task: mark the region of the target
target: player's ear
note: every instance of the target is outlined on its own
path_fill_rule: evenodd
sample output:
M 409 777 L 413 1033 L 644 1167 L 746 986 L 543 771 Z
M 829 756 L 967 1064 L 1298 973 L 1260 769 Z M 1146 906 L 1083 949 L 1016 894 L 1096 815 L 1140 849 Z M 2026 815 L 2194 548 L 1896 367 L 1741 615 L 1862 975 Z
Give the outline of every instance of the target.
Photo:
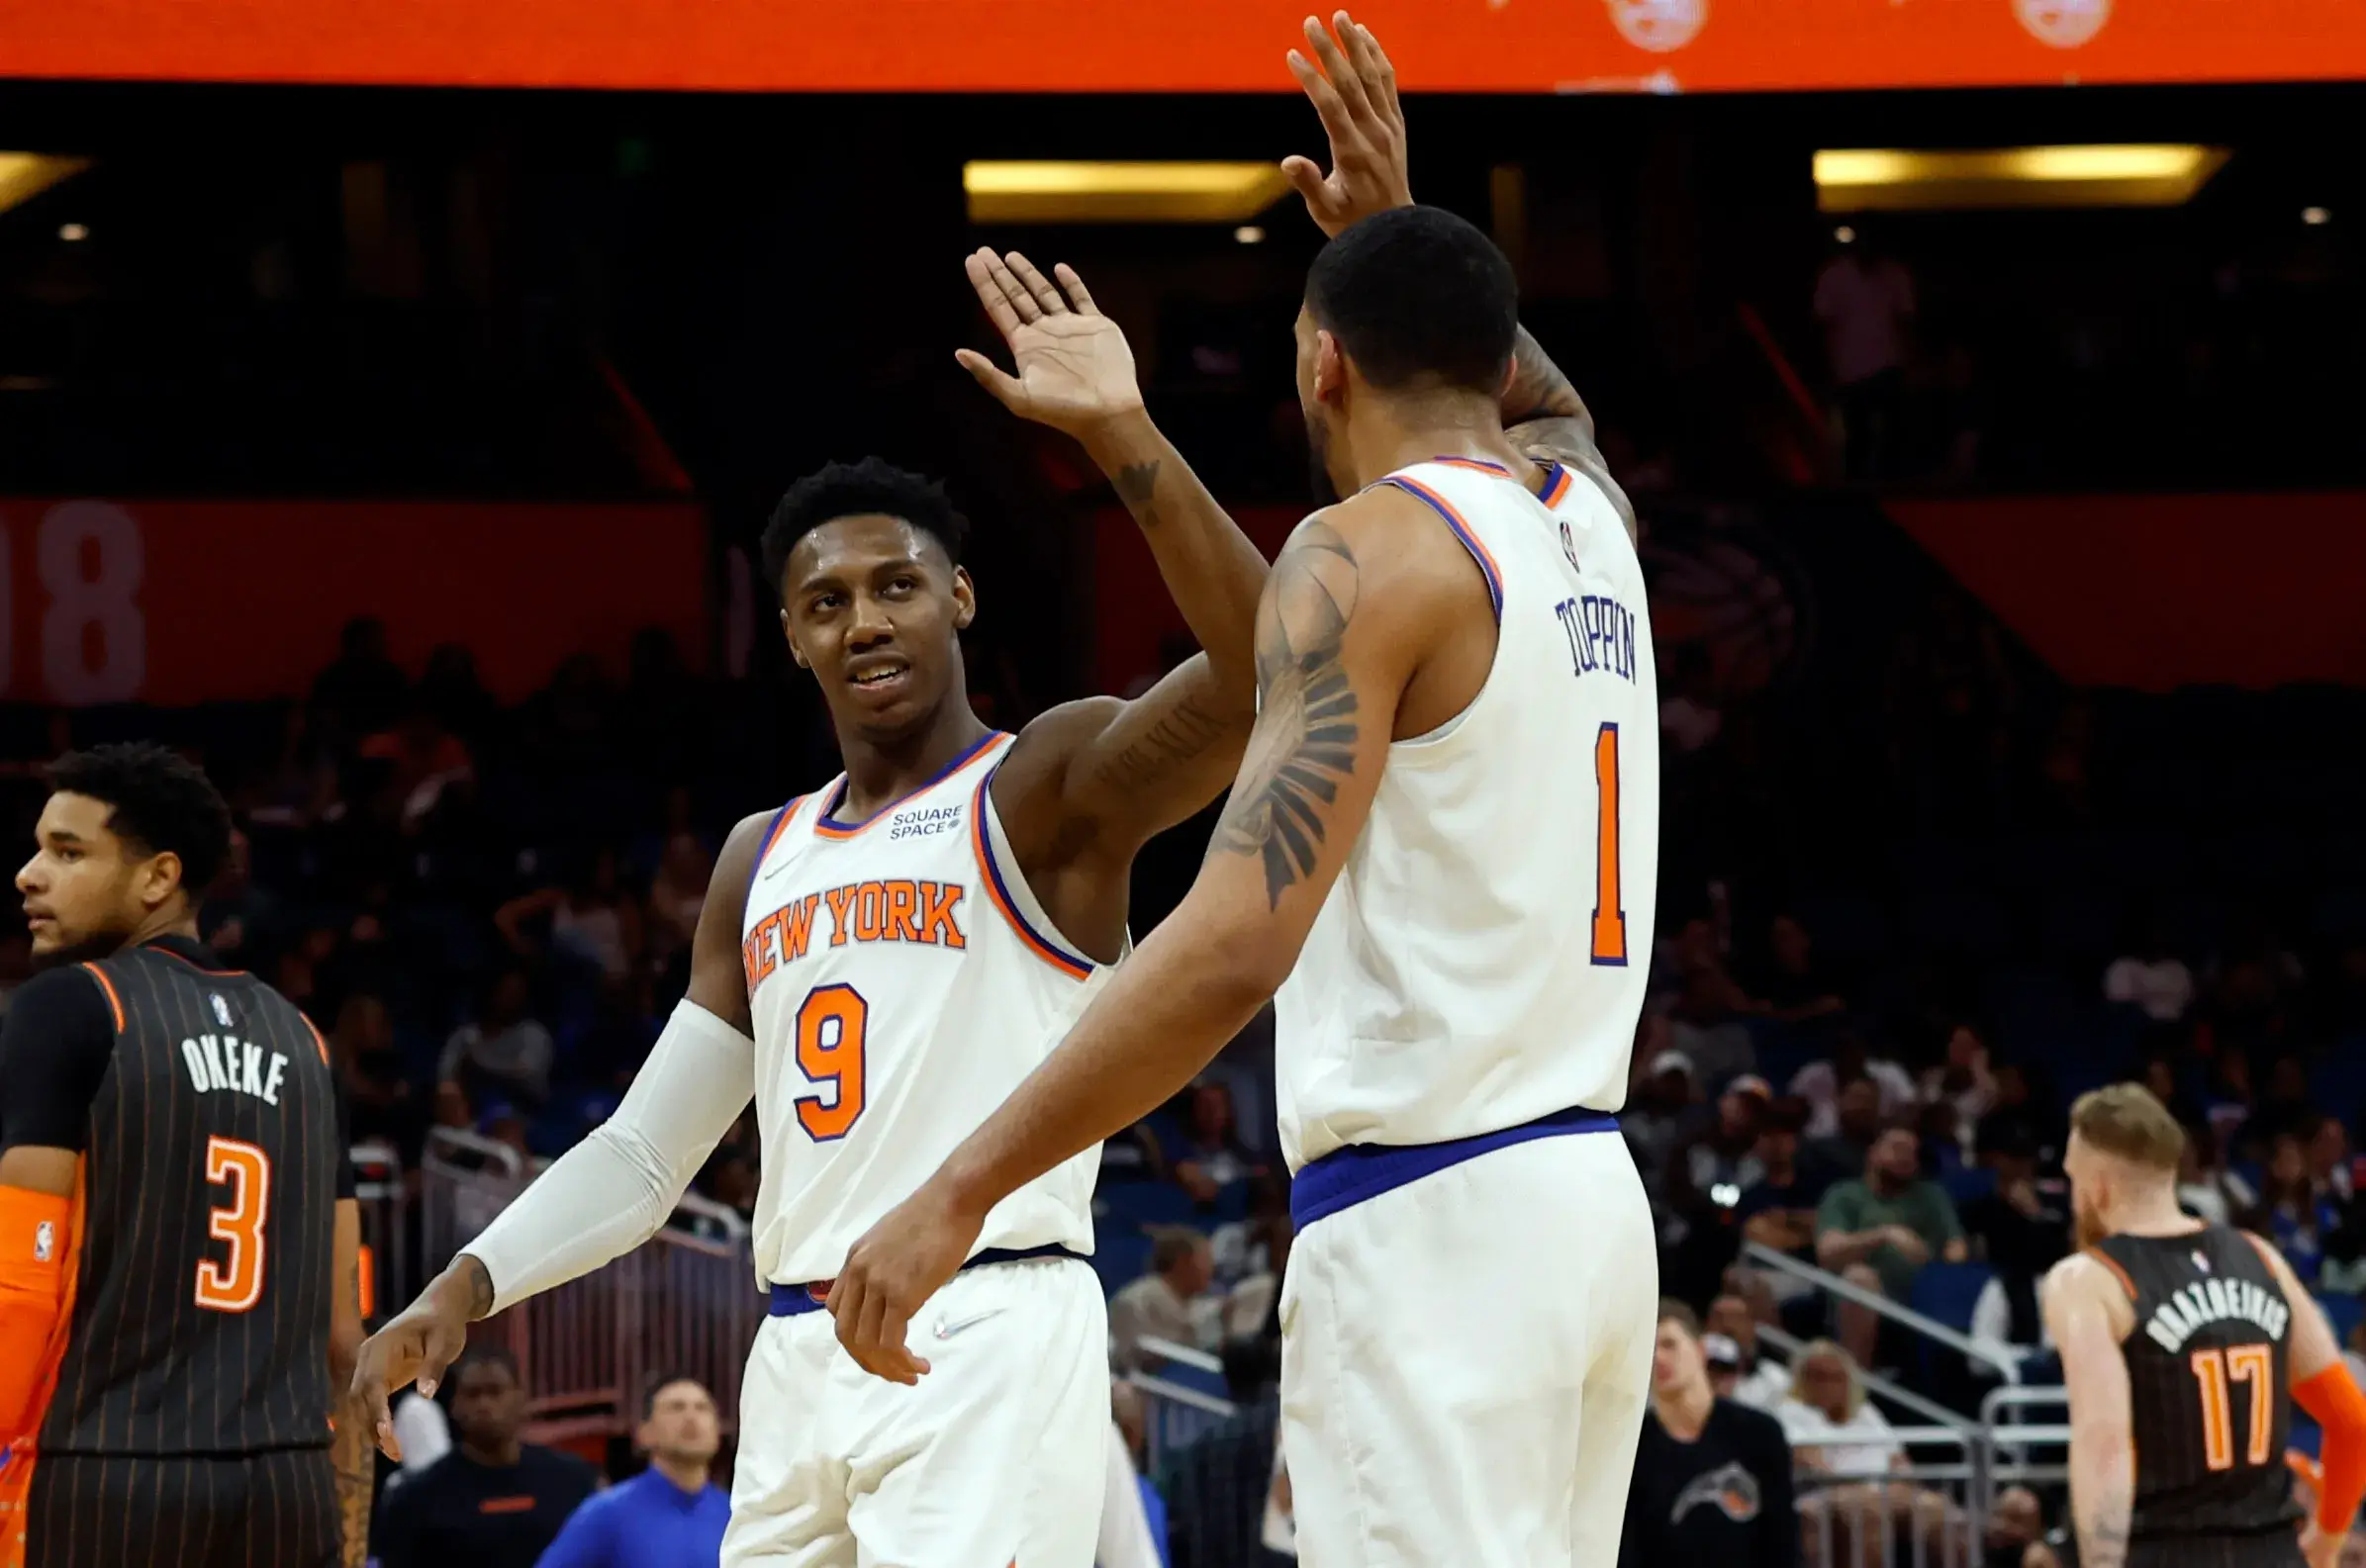
M 163 851 L 145 861 L 135 877 L 136 892 L 144 906 L 150 909 L 160 907 L 182 884 L 183 865 L 175 852 Z M 200 895 L 199 890 L 191 890 L 192 901 Z
M 954 625 L 957 630 L 966 630 L 973 622 L 976 612 L 976 597 L 974 584 L 965 568 L 956 565 L 953 586 L 953 597 L 955 603 Z
M 1347 360 L 1338 339 L 1327 329 L 1317 328 L 1313 388 L 1317 401 L 1337 404 L 1345 392 L 1347 380 Z
M 810 669 L 810 663 L 798 645 L 788 610 L 785 606 L 778 612 L 780 623 L 794 662 L 801 669 Z

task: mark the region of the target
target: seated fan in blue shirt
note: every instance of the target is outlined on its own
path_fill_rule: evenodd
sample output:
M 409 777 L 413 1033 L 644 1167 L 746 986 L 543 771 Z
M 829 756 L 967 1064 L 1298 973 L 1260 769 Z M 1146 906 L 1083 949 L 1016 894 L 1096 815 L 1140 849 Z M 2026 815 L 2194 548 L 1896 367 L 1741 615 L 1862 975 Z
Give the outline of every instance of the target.
M 717 1409 L 711 1396 L 695 1378 L 663 1373 L 650 1383 L 635 1443 L 649 1455 L 649 1466 L 641 1475 L 590 1498 L 575 1513 L 540 1559 L 537 1568 L 715 1568 L 729 1515 L 728 1496 L 710 1481 L 710 1468 L 719 1445 Z

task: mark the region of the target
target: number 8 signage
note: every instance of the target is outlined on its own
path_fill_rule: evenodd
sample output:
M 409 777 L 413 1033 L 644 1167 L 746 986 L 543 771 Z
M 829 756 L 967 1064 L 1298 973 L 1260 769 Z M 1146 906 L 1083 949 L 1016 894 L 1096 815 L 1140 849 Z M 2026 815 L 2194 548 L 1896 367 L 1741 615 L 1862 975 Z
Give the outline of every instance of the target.
M 33 555 L 39 592 L 38 692 L 23 694 L 75 706 L 135 700 L 146 682 L 146 619 L 138 596 L 144 580 L 145 552 L 139 522 L 117 504 L 79 499 L 50 506 L 36 526 Z M 36 607 L 20 602 L 16 590 L 17 563 L 9 517 L 0 512 L 0 692 L 11 692 L 15 684 L 19 611 Z

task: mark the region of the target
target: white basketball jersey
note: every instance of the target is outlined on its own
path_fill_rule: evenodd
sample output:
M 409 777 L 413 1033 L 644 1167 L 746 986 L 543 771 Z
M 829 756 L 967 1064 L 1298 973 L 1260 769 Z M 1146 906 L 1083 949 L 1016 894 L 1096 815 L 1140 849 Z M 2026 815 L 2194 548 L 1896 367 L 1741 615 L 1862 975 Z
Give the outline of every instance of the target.
M 753 871 L 742 936 L 756 1046 L 755 1098 L 763 1141 L 753 1251 L 761 1281 L 796 1284 L 834 1277 L 854 1241 L 921 1185 L 1052 1051 L 1109 971 L 1081 955 L 1050 925 L 1019 873 L 992 804 L 989 784 L 1012 737 L 992 734 L 938 778 L 858 826 L 833 819 L 845 780 L 782 808 Z M 980 1248 L 1091 1247 L 1090 1198 L 1099 1160 L 1096 1147 L 1013 1193 L 990 1213 Z
M 1643 577 L 1635 546 L 1600 489 L 1582 476 L 1557 468 L 1543 500 L 1495 465 L 1457 459 L 1414 465 L 1383 480 L 1422 501 L 1459 536 L 1485 575 L 1500 626 L 1492 669 L 1475 699 L 1444 727 L 1390 746 L 1371 814 L 1277 1001 L 1278 1105 L 1283 1150 L 1293 1170 L 1345 1144 L 1423 1145 L 1498 1131 L 1578 1106 L 1609 1113 L 1622 1108 L 1654 932 L 1659 785 L 1656 685 Z

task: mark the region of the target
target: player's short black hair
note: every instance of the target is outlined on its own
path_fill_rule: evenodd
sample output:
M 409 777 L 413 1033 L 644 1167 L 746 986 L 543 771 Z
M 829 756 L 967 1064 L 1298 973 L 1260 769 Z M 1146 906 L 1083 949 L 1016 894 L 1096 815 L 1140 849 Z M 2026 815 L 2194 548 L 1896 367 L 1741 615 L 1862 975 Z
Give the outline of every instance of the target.
M 145 742 L 107 744 L 61 756 L 46 772 L 52 791 L 82 795 L 110 806 L 109 830 L 143 855 L 175 854 L 182 863 L 182 889 L 193 899 L 201 898 L 229 860 L 234 826 L 228 805 L 201 768 L 165 746 Z
M 668 1388 L 681 1384 L 690 1384 L 712 1396 L 699 1377 L 687 1371 L 678 1369 L 664 1369 L 650 1375 L 644 1383 L 641 1401 L 641 1420 L 646 1421 L 652 1417 L 658 1396 Z
M 969 524 L 954 507 L 943 485 L 873 456 L 852 464 L 833 462 L 793 484 L 773 510 L 761 541 L 762 565 L 768 582 L 779 592 L 789 555 L 800 539 L 820 525 L 848 515 L 881 514 L 898 517 L 935 538 L 953 563 L 959 564 Z
M 522 1377 L 518 1360 L 510 1350 L 499 1345 L 467 1346 L 451 1367 L 445 1383 L 456 1391 L 462 1374 L 476 1366 L 495 1366 L 506 1372 L 512 1383 L 522 1387 Z
M 1304 300 L 1316 325 L 1332 333 L 1369 383 L 1383 391 L 1417 391 L 1435 387 L 1498 394 L 1517 341 L 1517 281 L 1507 258 L 1482 231 L 1452 213 L 1428 206 L 1391 209 L 1358 223 L 1331 239 L 1317 255 L 1308 276 Z

